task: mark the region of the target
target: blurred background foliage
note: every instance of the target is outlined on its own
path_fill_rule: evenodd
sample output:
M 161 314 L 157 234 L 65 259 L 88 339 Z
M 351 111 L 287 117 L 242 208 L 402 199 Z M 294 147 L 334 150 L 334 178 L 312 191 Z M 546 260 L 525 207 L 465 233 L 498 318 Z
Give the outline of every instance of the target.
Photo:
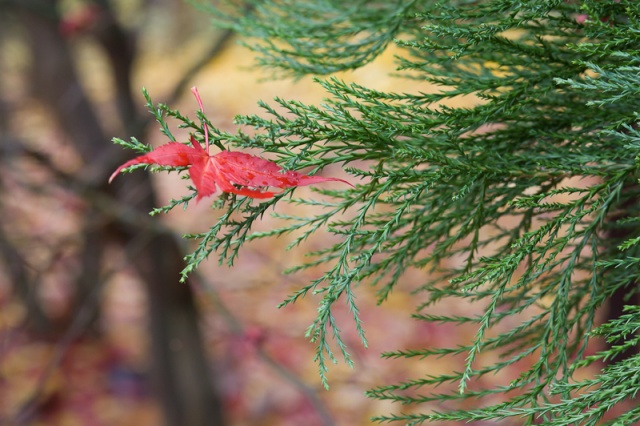
M 218 213 L 206 201 L 152 220 L 146 212 L 185 193 L 185 184 L 174 174 L 159 176 L 138 172 L 107 186 L 107 176 L 131 154 L 110 143 L 110 138 L 134 136 L 155 146 L 165 141 L 145 109 L 140 89 L 146 86 L 154 100 L 188 112 L 197 110 L 188 88 L 197 84 L 208 116 L 222 129 L 233 130 L 233 116 L 260 112 L 256 101 L 279 97 L 319 104 L 324 92 L 308 78 L 297 81 L 264 81 L 249 51 L 239 46 L 232 34 L 212 28 L 208 17 L 181 0 L 112 1 L 0 0 L 0 356 L 0 424 L 25 425 L 333 425 L 369 424 L 371 416 L 389 411 L 388 402 L 366 399 L 364 389 L 429 372 L 454 370 L 461 360 L 444 359 L 423 365 L 406 360 L 380 360 L 380 352 L 400 348 L 455 345 L 456 339 L 470 339 L 474 329 L 436 327 L 410 319 L 405 313 L 413 307 L 411 282 L 425 282 L 421 271 L 408 271 L 402 290 L 393 294 L 383 308 L 376 307 L 374 291 L 360 293 L 359 304 L 371 346 L 362 350 L 354 330 L 345 329 L 357 362 L 354 371 L 342 365 L 331 370 L 331 391 L 323 391 L 313 360 L 313 348 L 302 335 L 315 316 L 315 300 L 307 300 L 279 311 L 275 305 L 314 274 L 313 269 L 294 276 L 282 276 L 282 269 L 300 263 L 306 249 L 324 245 L 320 233 L 295 252 L 285 252 L 286 238 L 250 243 L 231 270 L 209 261 L 186 285 L 177 284 L 182 255 L 190 250 L 179 235 L 205 230 Z M 420 82 L 390 78 L 394 52 L 387 52 L 368 66 L 340 77 L 378 90 L 418 90 Z M 460 305 L 437 308 L 468 313 L 471 307 Z M 266 217 L 259 226 L 270 230 L 276 220 Z

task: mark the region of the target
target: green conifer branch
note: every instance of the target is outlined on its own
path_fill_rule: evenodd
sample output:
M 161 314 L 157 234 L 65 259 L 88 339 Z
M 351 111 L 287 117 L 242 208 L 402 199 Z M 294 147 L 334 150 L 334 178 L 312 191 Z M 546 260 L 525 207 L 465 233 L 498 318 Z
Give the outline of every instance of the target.
M 317 232 L 329 232 L 339 240 L 309 254 L 306 263 L 289 269 L 290 273 L 321 266 L 325 272 L 287 297 L 281 307 L 307 296 L 319 298 L 317 317 L 306 332 L 315 345 L 321 380 L 327 386 L 328 365 L 341 358 L 353 363 L 333 314 L 337 303 L 346 303 L 363 344 L 367 343 L 356 300 L 359 283 L 374 283 L 381 303 L 403 283 L 404 272 L 411 268 L 436 271 L 445 281 L 426 278 L 415 293 L 419 299 L 413 319 L 445 327 L 474 327 L 476 337 L 453 347 L 435 347 L 426 341 L 423 349 L 389 351 L 383 357 L 428 360 L 445 356 L 463 360 L 460 370 L 381 386 L 368 392 L 369 397 L 402 403 L 404 413 L 379 416 L 376 421 L 415 424 L 434 422 L 506 421 L 521 424 L 594 424 L 639 390 L 637 356 L 617 361 L 615 357 L 638 344 L 637 308 L 628 308 L 629 314 L 595 329 L 599 311 L 615 293 L 626 290 L 629 298 L 637 294 L 640 271 L 639 99 L 640 3 L 628 0 L 586 0 L 579 2 L 531 0 L 456 1 L 443 5 L 429 1 L 345 2 L 320 0 L 255 3 L 249 16 L 238 13 L 246 6 L 229 4 L 209 9 L 217 22 L 249 36 L 261 64 L 287 75 L 328 74 L 365 65 L 393 41 L 398 48 L 398 76 L 425 81 L 442 88 L 437 93 L 400 93 L 379 91 L 333 77 L 315 80 L 328 94 L 321 106 L 279 98 L 272 103 L 261 102 L 262 114 L 236 117 L 238 133 L 222 132 L 200 113 L 197 117 L 209 127 L 212 140 L 221 148 L 258 148 L 288 170 L 308 168 L 314 173 L 335 165 L 345 168 L 356 186 L 347 190 L 315 189 L 314 199 L 296 198 L 290 189 L 265 202 L 227 195 L 215 203 L 222 215 L 208 231 L 191 237 L 199 240 L 195 252 L 187 257 L 186 275 L 214 253 L 220 262 L 232 264 L 245 241 L 290 234 L 292 249 Z M 275 214 L 287 224 L 272 230 L 252 233 L 251 225 L 279 202 L 314 207 L 311 215 Z M 171 117 L 202 139 L 202 126 L 163 105 L 155 106 L 145 96 L 164 133 L 173 140 L 164 118 Z M 430 309 L 442 303 L 472 303 L 482 307 L 482 313 L 435 315 Z M 614 361 L 590 380 L 572 381 L 578 369 Z M 607 336 L 612 348 L 589 357 L 589 341 Z M 632 408 L 610 424 L 633 424 L 640 410 Z M 444 105 L 462 96 L 473 97 L 474 104 L 464 107 Z M 192 194 L 158 211 L 189 203 Z M 488 385 L 485 377 L 497 375 L 499 381 Z M 246 125 L 256 130 L 249 135 L 241 130 Z M 503 378 L 520 369 L 518 377 Z M 129 147 L 143 150 L 134 140 Z
M 333 1 L 301 2 L 293 0 L 279 1 L 248 1 L 244 3 L 224 1 L 214 6 L 208 3 L 196 2 L 199 7 L 213 16 L 217 24 L 251 38 L 245 45 L 257 54 L 257 66 L 277 71 L 276 75 L 298 77 L 309 74 L 329 74 L 345 70 L 355 69 L 367 64 L 386 49 L 407 19 L 415 13 L 414 5 L 417 1 L 374 2 L 361 0 L 346 2 Z M 248 17 L 244 12 L 248 4 L 254 12 Z

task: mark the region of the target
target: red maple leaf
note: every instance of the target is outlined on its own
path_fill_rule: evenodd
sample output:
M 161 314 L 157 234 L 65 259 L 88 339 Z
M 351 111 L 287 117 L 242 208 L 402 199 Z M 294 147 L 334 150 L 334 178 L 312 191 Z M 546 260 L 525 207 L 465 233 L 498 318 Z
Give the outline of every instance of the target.
M 198 193 L 197 200 L 207 196 L 216 194 L 218 190 L 254 198 L 270 198 L 277 193 L 265 190 L 270 187 L 274 187 L 283 189 L 298 186 L 302 186 L 330 181 L 339 181 L 354 186 L 342 179 L 307 175 L 293 171 L 284 171 L 280 166 L 273 162 L 256 156 L 241 152 L 223 151 L 212 156 L 208 152 L 209 145 L 207 129 L 205 124 L 206 149 L 191 135 L 191 146 L 177 142 L 170 142 L 160 146 L 148 153 L 135 158 L 123 164 L 110 176 L 109 183 L 113 180 L 119 172 L 128 167 L 139 164 L 144 164 L 176 167 L 181 166 L 189 166 L 190 177 Z M 202 110 L 202 104 L 196 89 L 192 90 Z

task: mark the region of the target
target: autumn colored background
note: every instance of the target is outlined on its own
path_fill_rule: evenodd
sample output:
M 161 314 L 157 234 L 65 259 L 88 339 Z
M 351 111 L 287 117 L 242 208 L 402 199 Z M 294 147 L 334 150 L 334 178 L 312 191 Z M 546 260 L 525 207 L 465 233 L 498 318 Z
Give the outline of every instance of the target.
M 373 415 L 391 411 L 387 404 L 365 398 L 365 389 L 437 371 L 454 370 L 460 360 L 446 359 L 428 365 L 381 359 L 381 352 L 402 348 L 455 345 L 456 341 L 469 339 L 475 330 L 428 326 L 409 317 L 417 302 L 411 290 L 426 279 L 424 271 L 409 271 L 400 287 L 383 306 L 376 306 L 374 290 L 364 286 L 358 289 L 358 301 L 371 346 L 362 348 L 346 310 L 337 313 L 357 362 L 354 370 L 340 364 L 329 371 L 331 390 L 322 389 L 313 359 L 313 346 L 304 337 L 305 328 L 314 320 L 317 300 L 312 297 L 282 310 L 276 306 L 292 291 L 315 277 L 313 269 L 289 277 L 281 271 L 302 261 L 305 252 L 329 243 L 321 232 L 301 248 L 288 252 L 286 238 L 248 244 L 231 270 L 212 259 L 186 284 L 177 283 L 181 256 L 191 250 L 180 234 L 204 231 L 218 215 L 208 199 L 161 217 L 148 218 L 145 211 L 186 193 L 185 184 L 175 173 L 152 176 L 143 171 L 121 176 L 109 187 L 107 179 L 115 167 L 135 155 L 111 144 L 110 138 L 135 136 L 155 146 L 167 142 L 145 109 L 140 89 L 144 86 L 156 102 L 165 102 L 194 118 L 197 106 L 188 88 L 197 84 L 210 120 L 225 130 L 234 130 L 233 116 L 261 112 L 256 102 L 281 97 L 319 104 L 325 94 L 311 81 L 261 81 L 266 74 L 250 68 L 253 56 L 230 35 L 210 27 L 207 16 L 180 0 L 96 1 L 47 1 L 38 2 L 0 1 L 0 214 L 0 423 L 32 425 L 218 425 L 222 416 L 228 425 L 365 425 Z M 390 78 L 394 52 L 389 52 L 368 67 L 338 77 L 380 90 L 431 90 L 416 82 Z M 256 230 L 275 227 L 275 219 L 265 217 Z M 470 310 L 468 306 L 451 306 L 449 314 Z M 332 169 L 332 175 L 348 178 L 340 169 Z M 184 131 L 173 127 L 175 134 L 187 137 Z M 313 194 L 308 188 L 301 188 L 299 194 Z

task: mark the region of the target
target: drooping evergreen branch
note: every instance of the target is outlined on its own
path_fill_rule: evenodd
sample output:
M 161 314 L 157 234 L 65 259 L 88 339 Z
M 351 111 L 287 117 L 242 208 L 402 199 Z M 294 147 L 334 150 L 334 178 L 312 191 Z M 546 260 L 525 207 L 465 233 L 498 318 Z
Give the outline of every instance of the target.
M 415 1 L 372 2 L 360 0 L 353 2 L 328 1 L 312 2 L 301 2 L 293 0 L 279 1 L 261 1 L 247 0 L 244 5 L 240 2 L 225 1 L 214 4 L 195 2 L 199 7 L 211 14 L 218 24 L 251 38 L 252 42 L 244 44 L 257 53 L 257 66 L 277 70 L 279 74 L 297 77 L 311 73 L 318 74 L 329 74 L 339 71 L 359 68 L 371 61 L 387 48 L 408 18 L 415 13 Z M 247 4 L 252 5 L 254 12 L 250 18 L 243 11 Z
M 402 283 L 406 271 L 413 268 L 435 270 L 446 280 L 426 281 L 415 294 L 421 298 L 414 319 L 443 326 L 475 327 L 474 339 L 452 347 L 392 351 L 385 357 L 426 359 L 450 355 L 464 359 L 461 371 L 381 386 L 370 391 L 368 396 L 418 407 L 443 405 L 430 411 L 376 417 L 380 422 L 492 421 L 510 419 L 525 424 L 591 424 L 639 389 L 632 375 L 620 386 L 623 376 L 615 363 L 592 380 L 572 385 L 571 378 L 587 354 L 599 308 L 618 291 L 636 292 L 640 268 L 638 157 L 638 121 L 640 5 L 636 2 L 611 0 L 575 2 L 531 0 L 521 1 L 493 0 L 439 4 L 426 1 L 349 4 L 322 0 L 297 2 L 260 2 L 251 18 L 239 18 L 231 5 L 210 9 L 218 21 L 259 40 L 252 43 L 261 64 L 290 75 L 323 74 L 363 66 L 394 40 L 400 51 L 397 64 L 402 77 L 426 80 L 442 89 L 434 93 L 388 93 L 332 78 L 317 80 L 328 95 L 322 105 L 309 105 L 295 100 L 275 99 L 275 104 L 261 103 L 263 114 L 237 117 L 238 133 L 222 132 L 206 121 L 219 147 L 258 148 L 291 171 L 308 167 L 315 173 L 339 164 L 354 178 L 355 188 L 345 190 L 317 189 L 315 199 L 297 198 L 292 189 L 262 203 L 230 195 L 215 202 L 223 213 L 209 231 L 191 237 L 200 240 L 184 274 L 215 252 L 221 262 L 232 264 L 245 241 L 290 234 L 292 249 L 316 232 L 331 232 L 339 241 L 310 253 L 306 263 L 290 269 L 289 273 L 322 266 L 324 273 L 286 298 L 282 307 L 306 296 L 319 298 L 318 316 L 306 332 L 317 348 L 315 359 L 325 385 L 328 363 L 338 361 L 331 340 L 347 363 L 352 362 L 333 314 L 336 303 L 346 302 L 364 345 L 366 340 L 356 301 L 356 286 L 364 282 L 376 285 L 381 303 Z M 308 216 L 277 213 L 287 223 L 279 228 L 252 234 L 252 223 L 282 201 L 314 208 Z M 473 303 L 483 308 L 480 313 L 436 315 L 429 310 L 440 303 Z M 164 115 L 177 119 L 201 138 L 199 126 L 177 112 L 159 106 L 155 113 L 165 131 Z M 490 386 L 483 377 L 520 369 L 522 374 Z M 624 339 L 621 347 L 637 344 L 614 320 L 610 334 Z M 589 385 L 606 387 L 615 382 L 617 394 L 585 391 Z M 474 99 L 467 107 L 446 106 L 463 96 Z M 168 208 L 188 203 L 188 198 L 171 202 Z M 623 418 L 632 421 L 638 410 L 631 410 Z M 635 357 L 620 362 L 629 369 Z M 242 126 L 256 129 L 249 135 Z

